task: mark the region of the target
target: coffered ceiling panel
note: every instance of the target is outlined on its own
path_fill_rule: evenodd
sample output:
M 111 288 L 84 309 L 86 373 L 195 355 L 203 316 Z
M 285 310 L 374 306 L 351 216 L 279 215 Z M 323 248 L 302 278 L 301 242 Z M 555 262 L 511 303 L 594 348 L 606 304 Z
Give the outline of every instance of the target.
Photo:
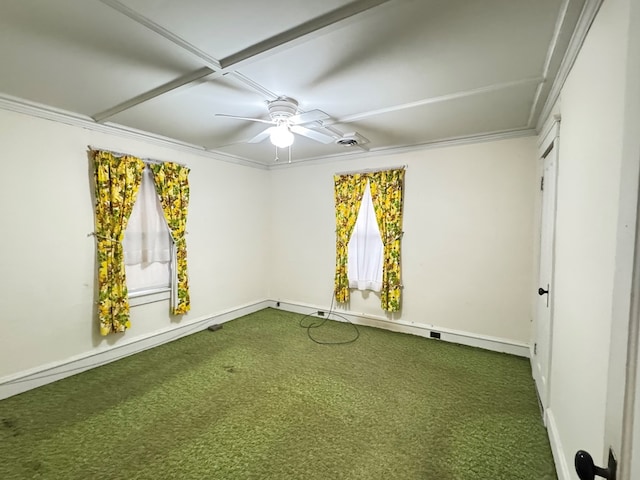
M 294 132 L 290 160 L 296 162 L 416 146 L 458 139 L 533 134 L 547 106 L 554 100 L 552 89 L 566 53 L 575 32 L 587 32 L 591 0 L 327 0 L 320 2 L 293 0 L 182 0 L 3 0 L 0 5 L 0 107 L 7 108 L 78 122 L 84 127 L 116 125 L 118 134 L 144 135 L 193 147 L 213 157 L 264 167 L 273 166 L 276 150 L 266 129 L 278 126 L 277 133 Z M 280 161 L 289 159 L 289 149 L 279 149 Z
M 352 123 L 351 126 L 364 136 L 371 139 L 370 148 L 376 150 L 390 147 L 431 143 L 440 140 L 473 136 L 526 128 L 531 106 L 529 100 L 535 92 L 536 86 L 521 85 L 503 90 L 420 106 L 409 110 L 396 111 L 369 117 Z M 502 112 L 500 116 L 493 115 L 496 108 Z M 337 125 L 345 130 L 348 125 Z
M 213 113 L 237 113 L 240 108 L 249 117 L 266 117 L 266 104 L 262 95 L 246 88 L 241 84 L 218 77 L 203 79 L 196 84 L 192 84 L 155 98 L 108 118 L 110 122 L 131 126 L 139 130 L 150 131 L 169 137 L 176 137 L 188 143 L 209 148 L 234 142 L 248 137 L 251 131 L 250 127 L 256 127 L 260 131 L 261 124 L 243 121 L 216 118 Z
M 239 68 L 242 73 L 277 93 L 292 96 L 312 108 L 320 108 L 337 117 L 408 103 L 452 93 L 528 80 L 535 83 L 540 81 L 559 6 L 557 0 L 523 1 L 490 0 L 481 2 L 462 0 L 423 0 L 387 4 L 378 8 L 384 10 L 384 15 L 363 15 L 341 27 L 296 46 Z
M 96 1 L 60 0 L 1 0 L 0 9 L 0 92 L 77 113 L 91 115 L 149 90 L 202 66 L 181 49 L 101 3 Z
M 287 30 L 351 2 L 348 0 L 303 1 L 297 0 L 252 0 L 230 1 L 193 0 L 169 1 L 147 0 L 124 0 L 122 3 L 171 31 L 192 44 L 218 59 L 222 59 Z
M 332 126 L 345 134 L 356 131 L 369 142 L 359 147 L 345 147 L 338 145 L 323 145 L 304 138 L 297 139 L 292 154 L 293 160 L 300 158 L 314 159 L 319 157 L 342 154 L 360 154 L 367 150 L 374 151 L 382 151 L 392 148 L 426 145 L 440 140 L 461 139 L 473 136 L 526 128 L 531 105 L 527 99 L 534 95 L 536 87 L 524 85 L 481 95 L 477 95 L 424 105 L 406 110 L 389 112 L 348 123 L 337 123 Z M 219 149 L 229 154 L 242 157 L 259 155 L 258 146 L 240 143 Z M 274 161 L 274 152 L 269 150 L 259 161 Z M 500 117 L 493 114 L 495 109 L 500 109 L 503 113 Z M 280 156 L 286 159 L 286 155 L 281 152 Z

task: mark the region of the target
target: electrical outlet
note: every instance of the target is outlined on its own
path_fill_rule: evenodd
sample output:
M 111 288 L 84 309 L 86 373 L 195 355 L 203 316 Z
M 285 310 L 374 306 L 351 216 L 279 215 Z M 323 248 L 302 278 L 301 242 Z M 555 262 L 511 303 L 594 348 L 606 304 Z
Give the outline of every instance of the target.
M 317 314 L 319 316 L 324 316 L 325 314 L 325 312 L 323 311 L 318 311 Z
M 280 307 L 280 303 L 278 300 L 276 303 L 276 307 Z
M 441 334 L 442 333 L 438 332 L 431 331 L 430 333 L 430 337 L 435 339 L 439 339 L 441 338 Z

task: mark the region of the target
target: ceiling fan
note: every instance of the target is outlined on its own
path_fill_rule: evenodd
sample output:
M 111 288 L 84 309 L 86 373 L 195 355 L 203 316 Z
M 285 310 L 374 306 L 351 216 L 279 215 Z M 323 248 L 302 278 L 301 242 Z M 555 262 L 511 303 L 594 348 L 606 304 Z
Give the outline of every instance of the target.
M 304 126 L 305 125 L 323 128 L 322 121 L 331 117 L 320 110 L 312 110 L 298 114 L 298 102 L 290 97 L 281 96 L 267 103 L 270 120 L 222 114 L 215 114 L 215 116 L 270 124 L 270 126 L 249 140 L 248 143 L 259 143 L 269 137 L 272 144 L 279 148 L 284 148 L 292 146 L 295 133 L 325 144 L 333 143 L 342 136 L 324 127 L 324 132 Z

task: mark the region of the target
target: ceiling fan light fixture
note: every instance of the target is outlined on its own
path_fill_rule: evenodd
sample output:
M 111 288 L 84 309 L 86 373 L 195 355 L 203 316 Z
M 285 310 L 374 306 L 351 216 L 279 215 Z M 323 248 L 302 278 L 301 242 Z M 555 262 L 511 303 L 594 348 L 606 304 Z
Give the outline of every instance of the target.
M 270 134 L 270 140 L 272 144 L 279 148 L 284 148 L 288 147 L 292 145 L 294 140 L 294 135 L 289 129 L 287 125 L 283 124 L 277 126 L 273 128 Z

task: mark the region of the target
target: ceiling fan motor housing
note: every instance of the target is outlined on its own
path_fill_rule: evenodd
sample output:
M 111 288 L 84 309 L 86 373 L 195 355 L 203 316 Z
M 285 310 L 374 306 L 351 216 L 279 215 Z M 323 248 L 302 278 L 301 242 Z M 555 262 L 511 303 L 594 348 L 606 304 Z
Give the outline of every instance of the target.
M 298 109 L 298 102 L 292 98 L 286 97 L 278 97 L 277 99 L 269 102 L 268 105 L 269 114 L 272 120 L 276 121 L 285 119 L 295 115 Z

